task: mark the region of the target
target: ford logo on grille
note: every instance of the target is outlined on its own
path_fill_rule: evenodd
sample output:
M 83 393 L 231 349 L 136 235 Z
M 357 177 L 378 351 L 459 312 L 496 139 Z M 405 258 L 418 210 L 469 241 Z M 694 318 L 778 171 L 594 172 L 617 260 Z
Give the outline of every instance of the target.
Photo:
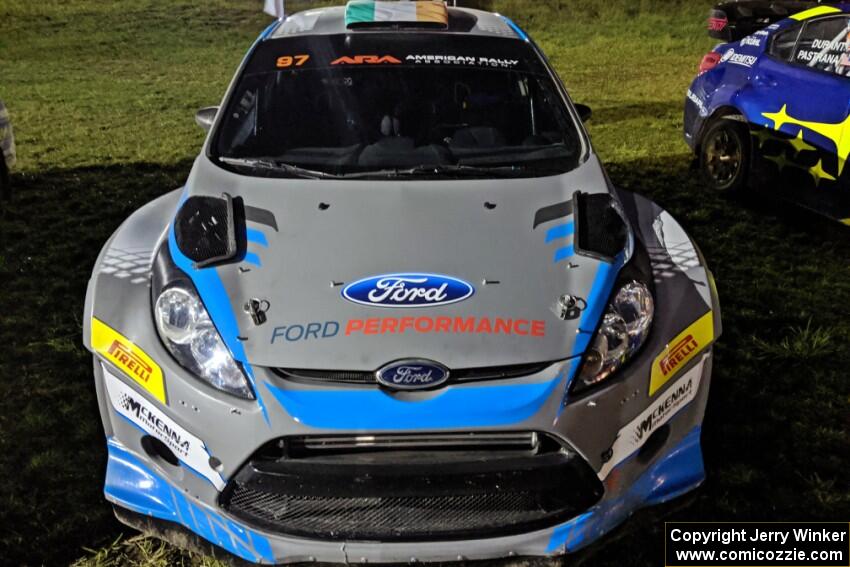
M 447 381 L 449 377 L 449 370 L 443 366 L 435 362 L 424 360 L 413 359 L 394 362 L 382 368 L 376 372 L 376 378 L 381 384 L 394 389 L 403 390 L 425 389 L 437 386 Z
M 380 307 L 400 308 L 407 307 L 412 308 L 444 305 L 462 301 L 474 294 L 474 288 L 469 283 L 449 276 L 420 273 L 399 273 L 375 276 L 359 280 L 348 285 L 342 291 L 343 298 L 358 304 Z

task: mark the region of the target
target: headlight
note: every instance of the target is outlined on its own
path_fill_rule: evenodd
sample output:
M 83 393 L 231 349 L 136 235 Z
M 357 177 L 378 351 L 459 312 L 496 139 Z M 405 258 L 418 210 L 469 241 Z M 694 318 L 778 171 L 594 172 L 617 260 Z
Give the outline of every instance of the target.
M 200 299 L 194 291 L 183 287 L 174 286 L 162 291 L 156 300 L 154 307 L 154 317 L 159 334 L 164 344 L 180 364 L 216 388 L 243 398 L 253 399 L 253 393 L 243 372 L 232 356 L 215 327 Z
M 638 281 L 630 281 L 621 287 L 613 298 L 604 315 L 592 343 L 586 353 L 574 390 L 579 392 L 606 379 L 622 366 L 640 349 L 649 333 L 654 313 L 654 301 L 650 290 L 647 285 Z

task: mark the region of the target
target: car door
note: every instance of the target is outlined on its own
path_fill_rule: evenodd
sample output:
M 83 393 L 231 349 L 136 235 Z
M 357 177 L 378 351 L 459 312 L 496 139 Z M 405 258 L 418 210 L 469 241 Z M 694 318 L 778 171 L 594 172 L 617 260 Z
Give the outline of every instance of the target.
M 843 210 L 848 207 L 848 181 L 850 173 L 845 166 L 850 150 L 850 46 L 850 16 L 841 14 L 807 20 L 772 36 L 766 56 L 761 57 L 755 66 L 749 88 L 741 93 L 742 107 L 748 119 L 754 126 L 754 148 L 764 167 L 772 170 L 773 187 L 809 207 L 839 218 L 850 218 L 850 211 Z

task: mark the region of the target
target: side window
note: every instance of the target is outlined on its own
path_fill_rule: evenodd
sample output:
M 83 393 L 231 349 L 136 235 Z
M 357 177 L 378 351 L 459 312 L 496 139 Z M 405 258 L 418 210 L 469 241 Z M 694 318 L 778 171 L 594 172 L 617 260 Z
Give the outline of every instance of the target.
M 846 16 L 841 16 L 821 19 L 807 23 L 800 36 L 792 61 L 797 64 L 804 65 L 818 70 L 847 76 L 850 69 L 850 44 L 847 37 L 850 33 L 850 19 Z
M 775 35 L 769 49 L 769 54 L 784 61 L 789 61 L 796 45 L 799 34 L 801 29 L 801 25 L 796 25 L 791 28 Z

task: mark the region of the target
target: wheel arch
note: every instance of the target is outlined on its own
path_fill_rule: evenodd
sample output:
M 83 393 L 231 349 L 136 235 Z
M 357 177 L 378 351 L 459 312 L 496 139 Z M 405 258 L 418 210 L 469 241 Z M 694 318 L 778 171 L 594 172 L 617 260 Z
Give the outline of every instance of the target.
M 716 121 L 725 119 L 732 120 L 736 120 L 744 123 L 748 122 L 743 112 L 737 107 L 730 105 L 724 105 L 715 109 L 703 122 L 695 139 L 694 152 L 699 157 L 702 147 L 703 137 L 705 133 Z

